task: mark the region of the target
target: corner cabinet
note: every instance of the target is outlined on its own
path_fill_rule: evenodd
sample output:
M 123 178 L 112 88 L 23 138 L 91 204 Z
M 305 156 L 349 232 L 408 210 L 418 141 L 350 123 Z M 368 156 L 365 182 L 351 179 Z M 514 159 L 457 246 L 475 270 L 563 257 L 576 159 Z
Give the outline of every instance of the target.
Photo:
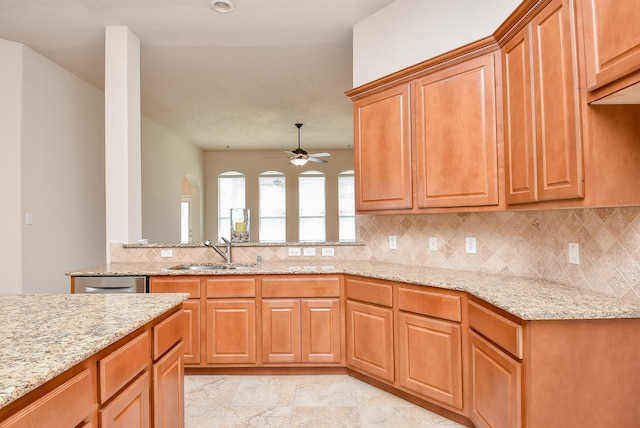
M 493 45 L 489 53 L 479 54 L 435 71 L 421 71 L 412 79 L 401 78 L 401 83 L 371 89 L 362 93 L 357 89 L 351 92 L 354 96 L 356 207 L 358 212 L 438 212 L 465 207 L 481 207 L 485 209 L 499 204 L 499 174 L 501 162 L 501 152 L 498 148 L 497 127 L 496 71 L 500 57 Z
M 356 194 L 356 211 L 371 211 L 401 209 L 411 209 L 413 205 L 412 189 L 410 97 L 410 84 L 404 83 L 362 98 L 354 102 L 354 151 Z
M 578 80 L 575 14 L 574 0 L 553 0 L 533 18 L 531 22 L 506 44 L 502 51 L 503 75 L 506 182 L 506 198 L 508 204 L 518 204 L 552 200 L 584 198 L 583 156 L 580 105 L 580 88 Z

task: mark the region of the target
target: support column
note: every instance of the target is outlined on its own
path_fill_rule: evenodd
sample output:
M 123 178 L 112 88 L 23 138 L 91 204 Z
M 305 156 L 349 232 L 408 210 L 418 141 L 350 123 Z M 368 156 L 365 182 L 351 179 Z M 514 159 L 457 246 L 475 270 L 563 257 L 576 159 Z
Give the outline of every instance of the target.
M 133 243 L 141 239 L 141 149 L 140 112 L 140 41 L 126 26 L 107 26 L 105 32 L 105 144 L 106 222 L 107 264 L 110 260 L 110 243 Z

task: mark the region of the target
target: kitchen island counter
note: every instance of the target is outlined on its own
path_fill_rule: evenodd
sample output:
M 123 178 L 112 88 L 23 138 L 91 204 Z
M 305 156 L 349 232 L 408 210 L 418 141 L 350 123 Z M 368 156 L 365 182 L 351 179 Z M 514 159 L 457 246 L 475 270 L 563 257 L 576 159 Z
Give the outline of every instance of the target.
M 179 305 L 188 298 L 188 293 L 168 294 L 0 294 L 0 326 L 0 404 L 2 408 L 109 346 L 144 325 Z
M 640 318 L 640 303 L 618 299 L 591 291 L 577 288 L 541 279 L 482 273 L 389 263 L 355 260 L 330 262 L 316 261 L 301 263 L 280 261 L 274 262 L 263 262 L 248 269 L 228 270 L 229 269 L 192 271 L 169 269 L 180 263 L 117 263 L 69 272 L 69 276 L 127 276 L 132 275 L 155 276 L 201 275 L 341 274 L 352 275 L 418 285 L 422 285 L 466 292 L 524 320 L 614 319 L 619 318 Z

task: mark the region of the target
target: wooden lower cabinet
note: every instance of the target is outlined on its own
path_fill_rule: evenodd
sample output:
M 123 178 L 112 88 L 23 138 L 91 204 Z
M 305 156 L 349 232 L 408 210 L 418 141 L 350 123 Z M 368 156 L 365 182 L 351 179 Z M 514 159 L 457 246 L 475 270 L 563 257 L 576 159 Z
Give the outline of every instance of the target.
M 399 319 L 398 355 L 399 377 L 400 385 L 421 395 L 461 410 L 463 405 L 461 325 L 457 323 L 407 313 L 399 312 Z
M 522 364 L 477 334 L 473 330 L 470 334 L 470 376 L 471 398 L 471 419 L 477 427 L 506 428 L 515 428 L 522 427 Z
M 394 381 L 393 323 L 393 313 L 391 308 L 381 307 L 369 304 L 348 300 L 346 304 L 347 318 L 346 322 L 347 328 L 347 363 L 350 367 L 390 382 Z
M 257 363 L 256 342 L 256 312 L 254 299 L 208 299 L 206 303 L 206 363 L 211 364 L 253 364 Z
M 341 333 L 339 299 L 265 299 L 262 303 L 262 358 L 264 363 L 339 363 L 341 356 L 340 348 L 341 342 Z
M 184 426 L 184 360 L 182 346 L 182 341 L 175 346 L 165 355 L 153 365 L 152 373 L 153 383 L 153 424 L 154 428 L 176 428 Z
M 129 386 L 121 392 L 99 412 L 100 428 L 146 428 L 150 427 L 150 397 L 149 374 L 147 370 Z

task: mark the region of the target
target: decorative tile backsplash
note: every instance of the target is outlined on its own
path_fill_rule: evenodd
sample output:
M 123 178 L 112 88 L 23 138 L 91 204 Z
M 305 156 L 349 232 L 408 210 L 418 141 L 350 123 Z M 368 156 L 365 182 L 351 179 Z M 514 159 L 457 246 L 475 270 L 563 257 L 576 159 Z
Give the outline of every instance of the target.
M 334 257 L 321 257 L 321 246 L 316 246 L 316 257 L 288 257 L 289 246 L 314 247 L 306 244 L 293 244 L 277 246 L 233 246 L 233 259 L 237 262 L 255 262 L 258 255 L 263 261 L 276 260 L 301 264 L 321 261 L 329 265 L 332 260 L 368 260 L 500 274 L 542 278 L 628 300 L 640 301 L 640 207 L 618 208 L 442 214 L 403 215 L 358 215 L 356 219 L 358 239 L 367 244 L 336 245 Z M 161 258 L 161 247 L 123 248 L 121 244 L 111 244 L 111 262 L 222 262 L 221 258 L 210 249 L 199 245 L 173 247 L 171 258 Z M 568 264 L 568 243 L 579 243 L 579 265 Z M 466 254 L 465 237 L 476 237 L 477 254 Z M 437 237 L 438 251 L 429 251 L 429 237 Z M 389 235 L 397 236 L 397 250 L 389 249 Z
M 362 215 L 357 218 L 359 238 L 368 243 L 372 261 L 382 261 L 501 274 L 543 278 L 629 300 L 640 301 L 640 207 L 590 209 L 414 215 Z M 568 264 L 568 243 L 578 243 L 580 247 L 579 265 Z M 468 255 L 465 251 L 465 237 L 476 237 L 477 253 Z M 428 237 L 438 238 L 438 251 L 429 251 Z M 391 234 L 397 236 L 397 250 L 389 249 L 388 238 Z

